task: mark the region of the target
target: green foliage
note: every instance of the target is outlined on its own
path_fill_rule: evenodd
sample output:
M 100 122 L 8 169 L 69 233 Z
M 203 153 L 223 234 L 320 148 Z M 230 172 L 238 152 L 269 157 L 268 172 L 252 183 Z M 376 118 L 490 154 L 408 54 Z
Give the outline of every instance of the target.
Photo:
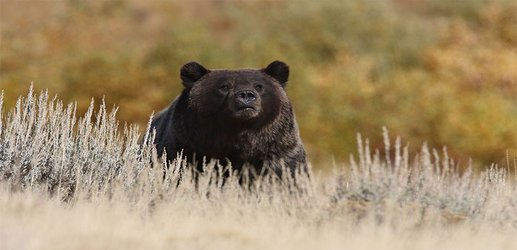
M 164 108 L 181 89 L 178 72 L 182 64 L 195 59 L 210 68 L 263 67 L 275 59 L 285 60 L 291 67 L 291 76 L 288 92 L 294 104 L 302 135 L 313 161 L 322 162 L 332 157 L 342 162 L 355 147 L 354 139 L 357 131 L 369 136 L 373 146 L 382 146 L 382 136 L 377 132 L 383 126 L 407 139 L 414 146 L 426 141 L 433 147 L 447 147 L 450 153 L 463 162 L 472 156 L 479 166 L 505 162 L 506 152 L 517 153 L 517 70 L 517 36 L 516 3 L 504 0 L 447 1 L 443 0 L 323 1 L 195 1 L 189 2 L 160 0 L 145 2 L 133 0 L 77 0 L 60 3 L 53 1 L 29 1 L 9 2 L 0 0 L 1 41 L 0 46 L 0 88 L 5 90 L 7 108 L 14 105 L 14 101 L 34 80 L 36 89 L 48 88 L 68 101 L 77 101 L 79 114 L 85 112 L 92 97 L 105 100 L 107 104 L 120 106 L 119 117 L 124 121 L 145 124 L 150 114 Z

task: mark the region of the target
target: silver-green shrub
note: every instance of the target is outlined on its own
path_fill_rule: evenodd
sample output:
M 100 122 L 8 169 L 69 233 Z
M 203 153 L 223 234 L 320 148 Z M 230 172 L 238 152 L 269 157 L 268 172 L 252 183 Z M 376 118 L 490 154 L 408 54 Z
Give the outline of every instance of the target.
M 33 94 L 32 88 L 27 96 L 19 98 L 15 107 L 4 117 L 0 116 L 0 180 L 8 183 L 13 189 L 42 189 L 53 193 L 58 192 L 65 197 L 73 194 L 78 185 L 98 188 L 112 182 L 114 179 L 123 180 L 128 186 L 135 178 L 151 161 L 151 148 L 146 143 L 139 145 L 139 135 L 136 127 L 124 125 L 123 131 L 119 131 L 119 122 L 115 119 L 116 109 L 108 113 L 103 102 L 95 115 L 93 100 L 85 116 L 77 118 L 75 104 L 65 105 L 56 98 L 49 98 L 48 92 L 43 92 L 38 95 Z M 4 100 L 0 99 L 0 108 Z
M 517 185 L 506 169 L 493 166 L 480 173 L 460 167 L 448 157 L 447 150 L 439 152 L 424 145 L 419 154 L 411 157 L 407 146 L 403 147 L 399 137 L 392 146 L 387 130 L 384 131 L 385 147 L 382 151 L 371 149 L 367 140 L 358 135 L 358 155 L 351 157 L 350 164 L 335 174 L 323 177 L 315 174 L 310 180 L 300 175 L 295 184 L 290 178 L 278 181 L 270 176 L 263 177 L 248 185 L 242 185 L 242 179 L 232 175 L 224 180 L 218 177 L 222 175 L 216 162 L 207 162 L 204 173 L 194 178 L 191 172 L 185 171 L 186 163 L 181 157 L 168 165 L 156 159 L 151 134 L 140 135 L 136 126 L 128 125 L 121 126 L 116 118 L 116 108 L 109 112 L 102 102 L 96 112 L 93 101 L 84 116 L 77 118 L 75 104 L 65 105 L 56 98 L 50 98 L 46 91 L 36 95 L 31 89 L 28 95 L 19 99 L 15 107 L 8 112 L 0 112 L 0 186 L 6 186 L 10 192 L 35 191 L 72 202 L 79 199 L 122 199 L 135 204 L 146 204 L 150 210 L 161 201 L 194 203 L 199 202 L 211 204 L 207 209 L 214 209 L 229 201 L 245 206 L 271 210 L 287 216 L 303 217 L 305 222 L 349 220 L 352 213 L 359 219 L 371 214 L 377 223 L 383 223 L 399 207 L 401 213 L 407 213 L 404 217 L 397 216 L 396 223 L 403 223 L 405 218 L 421 223 L 432 213 L 437 213 L 453 220 L 517 227 Z M 0 98 L 0 111 L 3 103 L 3 94 Z

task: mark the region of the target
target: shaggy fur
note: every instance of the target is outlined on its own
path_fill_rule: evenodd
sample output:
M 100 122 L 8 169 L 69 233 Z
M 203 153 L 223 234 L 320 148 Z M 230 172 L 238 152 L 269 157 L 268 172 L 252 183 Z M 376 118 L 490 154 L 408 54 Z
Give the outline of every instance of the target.
M 181 77 L 185 88 L 169 107 L 157 114 L 152 122 L 152 129 L 156 129 L 155 143 L 160 157 L 166 150 L 168 160 L 172 160 L 181 152 L 201 170 L 202 158 L 219 160 L 222 165 L 231 163 L 233 169 L 239 171 L 249 164 L 256 173 L 266 173 L 272 171 L 280 176 L 284 167 L 292 173 L 299 170 L 307 172 L 306 154 L 300 138 L 292 107 L 284 89 L 287 83 L 289 72 L 288 66 L 284 62 L 276 61 L 263 69 L 225 70 L 208 70 L 196 62 L 186 63 L 181 70 Z

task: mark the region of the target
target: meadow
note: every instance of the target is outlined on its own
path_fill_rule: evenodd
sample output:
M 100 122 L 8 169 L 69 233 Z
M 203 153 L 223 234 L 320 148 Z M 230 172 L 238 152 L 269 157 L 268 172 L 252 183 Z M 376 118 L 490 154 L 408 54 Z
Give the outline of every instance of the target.
M 512 0 L 379 0 L 375 1 L 291 0 L 147 0 L 0 0 L 0 249 L 376 249 L 475 249 L 517 250 L 517 70 L 517 3 Z M 156 155 L 151 134 L 147 133 L 151 114 L 167 106 L 181 90 L 178 73 L 182 64 L 194 60 L 209 68 L 260 68 L 277 59 L 289 63 L 291 72 L 287 92 L 293 104 L 313 172 L 311 179 L 302 176 L 280 179 L 266 175 L 243 188 L 236 175 L 221 181 L 218 162 L 207 162 L 204 173 L 194 182 L 186 162 L 179 157 L 167 167 Z
M 517 184 L 508 169 L 493 166 L 482 172 L 474 172 L 470 166 L 461 167 L 449 157 L 447 151 L 435 151 L 424 144 L 418 154 L 411 155 L 399 137 L 394 139 L 384 130 L 384 148 L 372 148 L 367 138 L 357 135 L 358 150 L 344 167 L 334 166 L 334 173 L 330 175 L 297 176 L 295 183 L 288 175 L 282 179 L 266 175 L 244 189 L 237 176 L 231 176 L 224 182 L 217 177 L 219 167 L 216 162 L 208 162 L 196 183 L 180 157 L 164 171 L 152 145 L 153 134 L 140 135 L 136 126 L 119 126 L 115 110 L 107 111 L 104 103 L 97 109 L 91 104 L 85 116 L 77 117 L 75 103 L 67 105 L 43 92 L 36 94 L 31 90 L 28 95 L 19 99 L 14 108 L 0 116 L 0 249 L 375 249 L 515 249 L 517 245 Z M 516 163 L 508 163 L 515 172 Z M 0 110 L 3 105 L 3 94 L 0 98 Z

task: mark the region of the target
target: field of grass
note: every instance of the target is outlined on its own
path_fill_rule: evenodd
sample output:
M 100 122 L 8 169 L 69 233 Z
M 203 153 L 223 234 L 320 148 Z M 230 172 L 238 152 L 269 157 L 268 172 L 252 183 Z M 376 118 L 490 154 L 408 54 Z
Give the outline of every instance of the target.
M 9 112 L 0 112 L 0 249 L 365 249 L 507 249 L 517 249 L 517 184 L 508 169 L 492 167 L 479 173 L 466 166 L 460 166 L 450 159 L 446 150 L 436 151 L 424 146 L 413 156 L 398 138 L 394 139 L 384 130 L 384 147 L 379 149 L 371 147 L 368 140 L 357 135 L 357 152 L 345 166 L 334 166 L 334 173 L 326 176 L 315 173 L 311 180 L 299 175 L 295 186 L 292 179 L 277 179 L 265 176 L 246 189 L 239 185 L 236 177 L 232 176 L 223 184 L 217 177 L 216 162 L 207 163 L 205 173 L 200 176 L 196 186 L 185 167 L 185 162 L 177 159 L 164 173 L 149 143 L 153 137 L 145 134 L 142 146 L 138 144 L 140 134 L 135 126 L 119 126 L 114 110 L 108 113 L 104 105 L 95 111 L 92 104 L 84 117 L 77 118 L 75 104 L 67 105 L 43 92 L 37 95 L 32 92 L 20 99 Z M 0 98 L 0 111 L 3 105 L 3 94 Z M 517 167 L 515 161 L 507 166 Z
M 160 0 L 0 0 L 0 185 L 0 250 L 23 249 L 384 249 L 517 250 L 517 55 L 517 2 L 510 0 L 346 0 L 228 0 L 206 1 Z M 196 183 L 183 160 L 175 160 L 165 172 L 150 143 L 153 136 L 145 133 L 151 113 L 165 107 L 181 90 L 178 73 L 182 64 L 195 59 L 209 68 L 258 68 L 278 59 L 289 63 L 291 71 L 287 92 L 293 104 L 314 173 L 310 180 L 300 175 L 295 181 L 265 176 L 243 188 L 235 175 L 224 181 L 218 178 L 219 165 L 210 161 Z

